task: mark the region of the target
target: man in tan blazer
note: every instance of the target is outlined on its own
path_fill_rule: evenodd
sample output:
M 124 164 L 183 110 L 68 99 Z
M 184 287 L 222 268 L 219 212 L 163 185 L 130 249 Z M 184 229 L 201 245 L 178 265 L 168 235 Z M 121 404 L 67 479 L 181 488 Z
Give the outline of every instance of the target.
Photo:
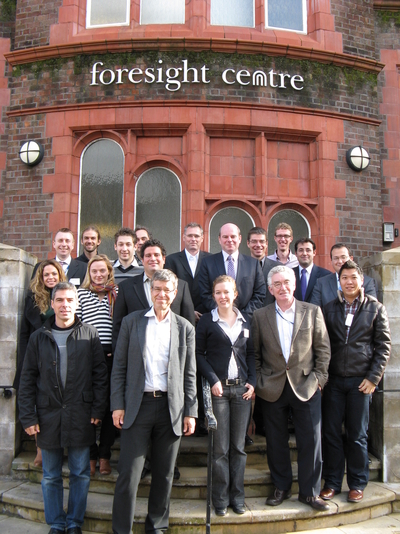
M 257 381 L 256 394 L 260 397 L 267 443 L 267 458 L 275 488 L 273 495 L 267 499 L 266 504 L 276 506 L 291 497 L 292 474 L 289 448 L 288 417 L 291 408 L 295 430 L 298 452 L 298 467 L 299 501 L 309 505 L 318 511 L 328 510 L 329 506 L 319 497 L 321 480 L 322 463 L 321 444 L 321 390 L 327 381 L 330 356 L 330 344 L 323 316 L 320 308 L 305 302 L 297 301 L 293 296 L 295 288 L 295 277 L 293 269 L 283 266 L 276 266 L 268 273 L 268 287 L 276 302 L 254 312 L 252 326 L 256 360 Z

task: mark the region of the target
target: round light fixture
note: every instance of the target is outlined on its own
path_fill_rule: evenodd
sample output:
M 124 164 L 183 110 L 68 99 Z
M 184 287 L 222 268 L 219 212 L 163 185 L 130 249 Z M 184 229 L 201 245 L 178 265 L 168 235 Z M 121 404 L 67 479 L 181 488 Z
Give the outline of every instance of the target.
M 25 164 L 32 167 L 36 165 L 42 161 L 44 154 L 44 150 L 43 146 L 39 143 L 35 141 L 27 141 L 21 145 L 19 153 L 20 160 Z
M 353 170 L 359 172 L 365 169 L 369 166 L 370 162 L 370 157 L 368 153 L 364 148 L 360 146 L 356 146 L 349 149 L 346 153 L 346 161 L 349 167 Z

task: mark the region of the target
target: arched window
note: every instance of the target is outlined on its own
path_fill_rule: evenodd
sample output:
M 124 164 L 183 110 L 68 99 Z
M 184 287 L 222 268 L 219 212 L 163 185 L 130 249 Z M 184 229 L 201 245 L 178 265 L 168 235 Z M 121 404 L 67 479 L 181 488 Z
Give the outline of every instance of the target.
M 237 225 L 240 229 L 242 237 L 242 241 L 239 248 L 240 253 L 250 255 L 250 252 L 247 246 L 247 234 L 250 229 L 255 226 L 254 221 L 249 214 L 242 209 L 234 207 L 230 207 L 226 208 L 223 208 L 214 215 L 210 223 L 209 238 L 210 252 L 215 253 L 222 251 L 218 239 L 220 227 L 227 223 L 232 223 Z
M 168 254 L 179 251 L 180 247 L 181 221 L 181 185 L 177 176 L 171 171 L 165 168 L 157 167 L 145 171 L 140 177 L 136 186 L 136 194 L 135 225 L 144 225 L 151 231 L 153 236 L 164 244 Z
M 275 227 L 280 223 L 287 223 L 292 227 L 293 233 L 293 241 L 290 248 L 294 254 L 294 244 L 296 240 L 302 237 L 311 237 L 309 224 L 303 215 L 296 211 L 291 209 L 285 209 L 274 214 L 269 223 L 268 228 L 268 254 L 270 255 L 274 253 L 276 249 L 276 244 L 274 240 Z
M 111 258 L 115 258 L 114 243 L 114 235 L 122 224 L 123 200 L 124 156 L 122 149 L 116 142 L 108 139 L 101 139 L 94 142 L 87 147 L 82 156 L 81 163 L 80 203 L 79 218 L 79 235 L 86 226 L 93 224 L 99 227 L 102 241 L 98 252 L 105 254 Z

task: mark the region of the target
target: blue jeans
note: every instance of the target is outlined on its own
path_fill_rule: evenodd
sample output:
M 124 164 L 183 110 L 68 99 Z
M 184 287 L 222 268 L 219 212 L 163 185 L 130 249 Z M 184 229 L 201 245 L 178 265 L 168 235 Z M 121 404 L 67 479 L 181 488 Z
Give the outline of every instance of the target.
M 213 409 L 217 422 L 217 429 L 214 433 L 214 444 L 212 466 L 213 470 L 212 479 L 212 498 L 214 506 L 220 508 L 230 505 L 243 505 L 245 500 L 244 489 L 244 475 L 247 456 L 245 452 L 245 439 L 251 407 L 251 401 L 242 399 L 242 395 L 248 390 L 242 385 L 235 386 L 223 386 L 223 397 L 212 396 Z
M 62 478 L 63 448 L 51 449 L 42 449 L 43 470 L 42 489 L 44 501 L 44 507 L 46 523 L 55 529 L 62 531 L 75 527 L 81 527 L 83 523 L 85 513 L 90 481 L 90 447 L 68 447 L 68 466 L 70 471 L 69 478 L 69 497 L 67 514 L 63 509 L 63 483 Z
M 340 491 L 344 474 L 345 464 L 345 458 L 347 462 L 347 481 L 349 488 L 363 490 L 367 485 L 369 473 L 369 465 L 367 441 L 367 436 L 369 420 L 369 407 L 372 396 L 360 392 L 358 388 L 364 377 L 343 377 L 330 375 L 329 380 L 323 392 L 323 477 L 325 481 L 325 487 Z M 343 442 L 342 429 L 343 420 L 345 424 L 345 443 Z

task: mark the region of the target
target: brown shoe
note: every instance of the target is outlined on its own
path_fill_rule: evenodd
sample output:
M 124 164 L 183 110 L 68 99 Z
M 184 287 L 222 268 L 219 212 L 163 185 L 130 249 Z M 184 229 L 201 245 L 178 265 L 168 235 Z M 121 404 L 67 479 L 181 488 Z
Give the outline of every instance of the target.
M 97 461 L 95 460 L 90 460 L 90 475 L 92 478 L 95 474 L 96 467 Z
M 331 488 L 324 488 L 320 493 L 320 497 L 324 500 L 330 500 L 336 495 L 340 494 L 341 492 Z
M 282 504 L 283 500 L 289 499 L 291 496 L 291 492 L 292 491 L 288 490 L 287 491 L 276 488 L 275 487 L 274 492 L 271 496 L 266 499 L 266 504 L 270 506 L 277 506 L 281 504 Z
M 361 501 L 363 498 L 363 490 L 351 489 L 348 494 L 348 496 L 347 501 L 356 503 Z
M 34 460 L 34 465 L 38 467 L 42 467 L 42 453 L 40 448 L 38 446 L 37 448 L 37 452 L 36 456 Z
M 104 459 L 100 458 L 100 460 L 99 471 L 101 475 L 107 475 L 111 474 L 111 469 L 110 462 L 108 459 Z

